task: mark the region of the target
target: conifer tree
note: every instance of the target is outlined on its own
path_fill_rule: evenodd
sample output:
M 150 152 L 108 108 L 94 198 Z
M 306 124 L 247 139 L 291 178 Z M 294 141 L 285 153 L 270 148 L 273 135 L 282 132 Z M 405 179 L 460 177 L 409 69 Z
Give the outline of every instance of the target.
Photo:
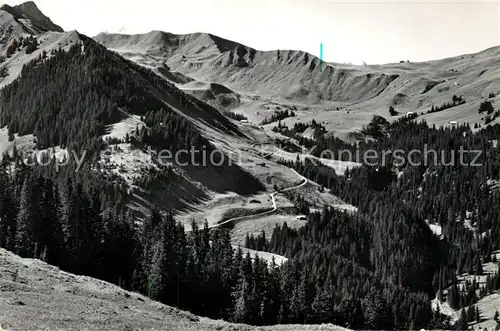
M 239 282 L 237 286 L 237 290 L 233 293 L 234 299 L 234 307 L 233 320 L 239 322 L 244 323 L 248 323 L 251 318 L 251 304 L 250 300 L 251 292 L 251 287 L 249 282 L 247 278 L 242 275 L 239 278 Z
M 331 285 L 329 281 L 325 281 L 322 286 L 317 288 L 315 297 L 312 304 L 311 309 L 314 314 L 313 319 L 314 323 L 322 323 L 332 321 L 333 317 L 333 305 L 332 290 Z
M 167 279 L 166 270 L 166 253 L 164 249 L 164 245 L 162 241 L 157 241 L 154 245 L 152 251 L 153 251 L 152 255 L 151 268 L 148 279 L 149 292 L 152 299 L 156 300 L 161 301 L 165 299 L 166 286 Z
M 479 254 L 476 254 L 475 263 L 475 275 L 482 275 L 483 273 L 482 263 Z
M 468 330 L 468 318 L 466 313 L 465 308 L 462 308 L 460 313 L 460 317 L 457 323 L 457 329 L 460 330 Z
M 31 257 L 33 252 L 33 234 L 34 218 L 35 216 L 32 207 L 32 183 L 30 177 L 26 177 L 23 184 L 21 192 L 19 211 L 16 223 L 16 236 L 15 245 L 17 254 L 23 257 Z

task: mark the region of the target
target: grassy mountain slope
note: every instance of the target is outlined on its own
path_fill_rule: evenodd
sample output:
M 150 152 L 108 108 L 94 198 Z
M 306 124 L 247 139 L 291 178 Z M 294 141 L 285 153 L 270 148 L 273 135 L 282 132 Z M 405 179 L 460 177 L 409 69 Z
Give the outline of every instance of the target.
M 133 56 L 138 62 L 155 66 L 155 62 L 163 61 L 174 70 L 198 80 L 218 82 L 238 91 L 275 96 L 281 96 L 293 99 L 314 102 L 325 100 L 346 101 L 373 97 L 385 89 L 396 76 L 389 76 L 383 73 L 377 73 L 369 76 L 361 75 L 353 71 L 326 66 L 322 69 L 319 59 L 307 53 L 299 51 L 277 51 L 263 52 L 210 34 L 202 33 L 179 35 L 156 31 L 147 34 L 131 36 L 110 34 L 100 34 L 94 38 L 110 48 L 118 51 L 126 56 Z
M 26 30 L 32 33 L 37 33 L 49 31 L 64 32 L 62 28 L 54 23 L 38 9 L 37 5 L 32 1 L 28 1 L 19 5 L 11 7 L 12 6 L 6 5 L 2 6 L 2 10 L 4 10 L 10 13 L 15 17 L 16 21 L 24 23 Z
M 6 22 L 6 30 L 19 28 L 19 34 L 9 35 L 5 42 L 12 50 L 0 68 L 4 68 L 8 74 L 2 83 L 0 125 L 9 127 L 9 136 L 36 134 L 36 148 L 43 149 L 56 146 L 70 150 L 87 150 L 88 161 L 94 164 L 100 156 L 98 152 L 105 148 L 112 148 L 125 140 L 102 141 L 108 128 L 136 116 L 145 119 L 127 135 L 133 138 L 134 150 L 147 150 L 149 146 L 154 150 L 169 149 L 173 154 L 176 150 L 206 147 L 208 151 L 216 149 L 211 143 L 209 132 L 246 139 L 237 126 L 214 108 L 183 92 L 151 71 L 125 59 L 75 31 L 66 33 L 50 31 L 42 34 L 29 34 L 7 11 L 0 11 Z M 205 190 L 220 192 L 232 191 L 243 194 L 254 192 L 263 188 L 259 181 L 237 166 L 205 167 L 201 169 L 189 165 L 171 175 L 178 179 L 170 190 L 159 167 L 132 169 L 143 184 L 139 193 L 169 208 L 182 208 L 186 202 L 205 198 Z M 36 40 L 37 46 L 29 55 L 24 40 Z M 103 166 L 109 169 L 117 165 L 108 163 Z M 149 195 L 158 195 L 158 199 Z M 151 188 L 153 182 L 157 185 Z
M 346 140 L 353 131 L 359 131 L 375 115 L 389 116 L 389 107 L 394 106 L 398 114 L 390 120 L 405 116 L 407 112 L 425 113 L 422 117 L 431 124 L 448 125 L 450 121 L 484 124 L 484 116 L 478 114 L 479 105 L 492 92 L 498 96 L 500 91 L 500 73 L 498 67 L 500 48 L 496 47 L 474 54 L 469 54 L 440 60 L 417 63 L 410 62 L 360 66 L 335 63 L 323 63 L 316 57 L 304 52 L 283 50 L 264 52 L 208 34 L 200 33 L 178 35 L 157 31 L 139 35 L 99 34 L 94 38 L 107 47 L 140 64 L 156 69 L 165 63 L 172 71 L 202 82 L 213 82 L 225 85 L 244 96 L 234 111 L 248 117 L 252 122 L 257 123 L 270 116 L 269 107 L 276 102 L 285 107 L 296 106 L 299 110 L 296 117 L 286 119 L 285 123 L 291 126 L 298 121 L 309 122 L 313 119 L 319 122 L 328 122 L 325 128 Z M 432 107 L 451 102 L 453 95 L 464 97 L 467 103 L 435 113 L 425 115 Z
M 256 327 L 240 324 L 235 324 L 203 318 L 151 300 L 141 295 L 126 291 L 115 285 L 89 277 L 74 275 L 60 270 L 41 261 L 32 259 L 24 259 L 0 248 L 0 327 L 4 330 L 33 329 L 41 330 L 72 329 L 101 330 L 105 329 L 136 330 L 158 329 L 167 330 L 231 330 L 235 331 L 258 330 L 348 330 L 334 325 L 289 325 L 266 327 Z

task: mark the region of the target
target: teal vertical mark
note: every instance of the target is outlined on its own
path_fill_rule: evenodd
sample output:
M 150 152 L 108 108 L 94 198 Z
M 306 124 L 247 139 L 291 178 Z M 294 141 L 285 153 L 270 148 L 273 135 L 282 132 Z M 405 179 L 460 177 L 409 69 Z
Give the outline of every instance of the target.
M 322 72 L 323 70 L 323 44 L 321 40 L 320 45 L 320 62 L 321 60 L 320 64 Z

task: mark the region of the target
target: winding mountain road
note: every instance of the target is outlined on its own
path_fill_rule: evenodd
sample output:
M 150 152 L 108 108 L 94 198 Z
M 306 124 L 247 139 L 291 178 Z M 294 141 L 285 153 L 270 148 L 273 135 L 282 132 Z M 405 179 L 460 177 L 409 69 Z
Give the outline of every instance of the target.
M 237 217 L 226 220 L 217 224 L 213 224 L 208 226 L 208 228 L 215 228 L 237 221 L 248 220 L 264 216 L 271 214 L 277 210 L 277 205 L 275 197 L 277 194 L 297 189 L 304 186 L 308 183 L 308 179 L 298 173 L 293 169 L 289 170 L 294 173 L 301 178 L 301 183 L 297 185 L 287 188 L 270 193 L 269 195 L 272 201 L 272 209 L 267 211 L 261 212 L 255 214 L 242 216 Z M 186 230 L 186 232 L 190 232 L 193 230 Z
M 297 172 L 293 169 L 289 168 L 289 171 L 293 172 L 297 176 L 301 178 L 301 183 L 297 185 L 287 188 L 270 193 L 269 196 L 271 197 L 272 205 L 272 209 L 267 211 L 261 212 L 255 214 L 242 216 L 231 218 L 222 222 L 215 224 L 209 225 L 208 228 L 216 228 L 233 222 L 245 220 L 250 220 L 255 218 L 270 215 L 278 209 L 275 197 L 277 194 L 297 189 L 304 186 L 308 183 L 308 179 Z M 271 151 L 266 154 L 260 156 L 265 158 L 274 154 L 274 151 Z M 269 143 L 262 143 L 260 144 L 254 143 L 250 146 L 255 149 L 257 145 L 266 145 Z M 186 232 L 190 232 L 193 230 L 186 230 Z
M 307 184 L 308 179 L 299 174 L 295 170 L 291 169 L 289 170 L 293 172 L 298 176 L 301 177 L 302 182 L 298 185 L 280 190 L 269 194 L 271 198 L 272 202 L 272 209 L 267 211 L 262 212 L 250 215 L 248 215 L 232 218 L 217 224 L 208 227 L 211 228 L 215 228 L 232 222 L 244 220 L 251 219 L 268 215 L 276 211 L 277 210 L 277 206 L 275 197 L 277 194 L 297 189 Z

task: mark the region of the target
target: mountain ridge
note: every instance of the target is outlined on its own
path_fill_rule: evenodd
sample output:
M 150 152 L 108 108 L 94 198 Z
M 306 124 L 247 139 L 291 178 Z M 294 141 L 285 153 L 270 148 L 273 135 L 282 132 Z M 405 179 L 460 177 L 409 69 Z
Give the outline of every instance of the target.
M 307 54 L 310 56 L 317 57 L 309 52 L 298 49 L 282 49 L 260 50 L 254 47 L 246 45 L 246 44 L 228 39 L 209 32 L 202 32 L 178 33 L 180 34 L 155 29 L 148 32 L 131 34 L 127 33 L 121 33 L 101 32 L 91 38 L 100 40 L 108 36 L 138 37 L 142 36 L 146 36 L 154 34 L 163 34 L 172 37 L 183 37 L 186 39 L 191 39 L 188 37 L 197 37 L 203 35 L 213 38 L 214 44 L 218 41 L 223 42 L 230 43 L 234 45 L 233 49 L 240 46 L 257 51 L 264 52 L 295 52 Z M 492 46 L 477 52 L 464 53 L 446 57 L 419 61 L 408 61 L 365 64 L 355 64 L 330 61 L 325 61 L 325 63 L 332 65 L 365 68 L 378 67 L 392 65 L 397 65 L 403 63 L 410 63 L 414 65 L 425 64 L 447 60 L 451 60 L 466 56 L 477 55 L 484 53 L 495 51 L 500 51 L 500 42 L 499 45 Z
M 37 33 L 50 31 L 61 32 L 65 32 L 62 28 L 56 24 L 39 9 L 35 2 L 31 1 L 27 1 L 19 5 L 11 6 L 4 4 L 0 9 L 8 12 L 14 16 L 16 20 L 24 19 L 28 19 L 32 21 L 38 29 L 38 31 L 31 31 Z
M 340 103 L 341 108 L 347 104 L 367 102 L 371 100 L 383 100 L 387 109 L 391 103 L 384 100 L 393 98 L 396 94 L 413 95 L 409 97 L 407 111 L 413 111 L 425 103 L 420 101 L 419 93 L 425 90 L 427 84 L 439 85 L 449 78 L 460 78 L 462 72 L 470 73 L 483 67 L 490 68 L 500 62 L 500 46 L 493 47 L 476 54 L 458 56 L 444 59 L 415 63 L 411 62 L 361 66 L 323 62 L 318 58 L 306 52 L 291 50 L 260 51 L 248 46 L 207 33 L 175 34 L 155 30 L 145 34 L 127 35 L 103 33 L 96 35 L 94 39 L 111 49 L 143 65 L 156 68 L 163 62 L 172 70 L 190 78 L 204 82 L 214 82 L 224 85 L 238 93 L 247 93 L 311 104 L 320 104 L 328 102 Z M 406 86 L 409 81 L 418 88 L 418 92 L 412 87 Z M 164 43 L 160 36 L 167 36 L 168 43 Z M 393 89 L 400 86 L 397 91 Z
M 314 102 L 325 100 L 342 101 L 373 97 L 385 89 L 395 77 L 384 73 L 375 73 L 369 76 L 365 74 L 355 74 L 343 68 L 338 69 L 324 63 L 324 68 L 320 59 L 308 53 L 300 51 L 262 51 L 207 33 L 177 35 L 155 31 L 139 35 L 99 34 L 93 38 L 111 49 L 117 51 L 126 57 L 133 57 L 149 66 L 155 66 L 164 61 L 173 70 L 201 81 L 211 81 L 225 85 L 234 90 L 266 94 L 275 96 L 280 95 L 286 98 Z M 168 36 L 170 42 L 166 45 L 161 43 L 160 36 Z M 359 91 L 351 91 L 351 87 L 363 85 Z

